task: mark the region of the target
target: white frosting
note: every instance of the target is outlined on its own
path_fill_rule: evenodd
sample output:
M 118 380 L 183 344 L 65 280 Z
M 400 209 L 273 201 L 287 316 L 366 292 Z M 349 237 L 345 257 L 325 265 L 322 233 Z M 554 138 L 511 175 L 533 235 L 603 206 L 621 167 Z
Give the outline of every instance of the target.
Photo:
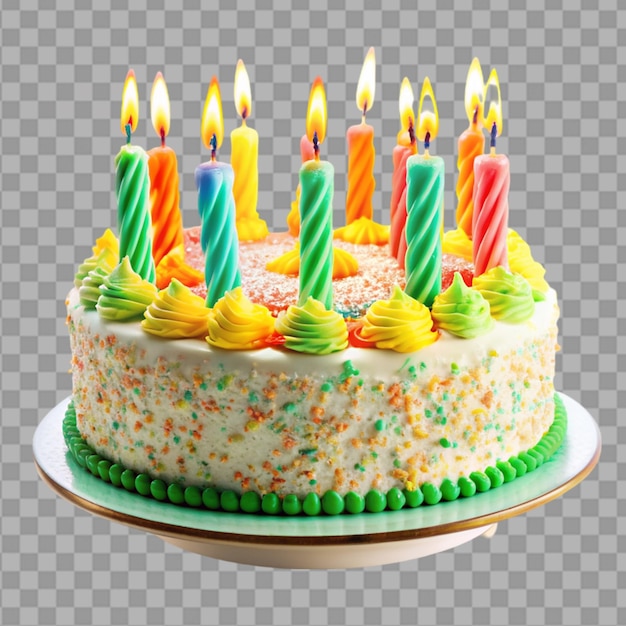
M 534 446 L 548 428 L 553 416 L 553 380 L 558 311 L 555 291 L 550 291 L 528 322 L 513 325 L 496 321 L 491 331 L 474 339 L 460 339 L 442 331 L 437 342 L 409 355 L 385 350 L 352 348 L 320 357 L 271 348 L 253 351 L 228 351 L 212 348 L 203 339 L 165 340 L 144 333 L 138 323 L 110 323 L 80 306 L 76 289 L 71 291 L 68 302 L 73 355 L 74 395 L 79 429 L 100 455 L 168 481 L 246 491 L 306 494 L 310 490 L 367 491 L 430 481 L 439 484 L 444 477 L 456 479 Z

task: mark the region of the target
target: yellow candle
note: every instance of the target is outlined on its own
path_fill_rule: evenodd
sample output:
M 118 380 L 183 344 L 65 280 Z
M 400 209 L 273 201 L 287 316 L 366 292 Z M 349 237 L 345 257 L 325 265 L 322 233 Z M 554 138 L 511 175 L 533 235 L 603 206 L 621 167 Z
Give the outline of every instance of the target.
M 258 133 L 254 129 L 247 126 L 247 119 L 251 113 L 251 94 L 249 77 L 242 60 L 238 60 L 234 84 L 234 95 L 237 112 L 242 118 L 242 125 L 231 132 L 231 164 L 234 172 L 233 195 L 235 200 L 237 232 L 240 240 L 256 240 L 264 238 L 269 233 L 265 221 L 260 218 L 257 211 L 258 191 Z
M 474 203 L 473 199 L 474 177 L 474 160 L 485 152 L 485 140 L 482 121 L 484 80 L 482 70 L 478 59 L 474 58 L 469 69 L 466 83 L 465 98 L 465 106 L 470 125 L 460 136 L 458 142 L 458 158 L 457 165 L 459 172 L 456 189 L 457 199 L 456 219 L 457 225 L 472 239 L 472 230 Z
M 373 103 L 375 90 L 375 60 L 374 49 L 370 48 L 364 62 L 359 80 L 356 99 L 357 105 L 363 116 L 361 124 L 350 127 L 347 132 L 348 154 L 348 186 L 346 204 L 346 225 L 364 217 L 371 220 L 373 215 L 372 198 L 375 187 L 375 180 L 373 174 L 375 156 L 374 143 L 374 128 L 365 122 L 365 114 L 371 107 Z

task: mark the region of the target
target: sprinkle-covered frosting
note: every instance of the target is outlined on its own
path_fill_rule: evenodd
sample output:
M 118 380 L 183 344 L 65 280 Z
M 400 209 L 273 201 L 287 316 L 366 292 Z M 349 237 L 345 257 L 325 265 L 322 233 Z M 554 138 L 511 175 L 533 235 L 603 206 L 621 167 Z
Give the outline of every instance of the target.
M 252 303 L 244 294 L 240 286 L 227 293 L 218 301 L 210 312 L 209 317 L 207 342 L 212 346 L 228 350 L 251 350 L 265 347 L 264 341 L 274 330 L 274 319 L 268 309 L 264 306 Z
M 313 354 L 327 354 L 345 349 L 348 345 L 348 334 L 345 321 L 342 316 L 334 311 L 326 310 L 322 303 L 309 296 L 303 307 L 292 305 L 284 312 L 280 313 L 276 321 L 275 330 L 285 337 L 285 347 L 295 351 Z
M 502 322 L 519 323 L 526 321 L 533 315 L 535 305 L 530 284 L 524 277 L 518 274 L 512 274 L 502 267 L 498 266 L 490 269 L 480 276 L 474 278 L 473 287 L 482 294 L 489 303 L 492 317 Z
M 479 291 L 466 286 L 460 273 L 456 272 L 452 283 L 448 289 L 436 297 L 432 309 L 432 316 L 439 328 L 459 337 L 466 338 L 476 337 L 489 331 L 493 326 L 493 321 L 490 314 L 490 307 L 488 302 Z
M 396 285 L 390 299 L 373 303 L 366 313 L 363 326 L 359 334 L 362 340 L 374 344 L 377 348 L 393 350 L 397 352 L 414 352 L 436 341 L 438 337 L 438 333 L 432 329 L 433 322 L 428 308 L 418 301 L 412 298 Z
M 166 289 L 160 290 L 155 299 L 147 308 L 144 315 L 145 319 L 141 323 L 142 328 L 148 333 L 170 339 L 202 337 L 206 336 L 208 324 L 209 310 L 201 297 L 192 293 L 190 289 L 174 278 Z
M 346 226 L 335 229 L 333 237 L 348 242 L 361 245 L 373 244 L 374 245 L 383 245 L 389 242 L 389 234 L 390 230 L 389 226 L 381 225 L 366 217 L 360 217 Z
M 113 321 L 134 321 L 142 318 L 147 306 L 151 304 L 157 293 L 157 289 L 154 284 L 144 279 L 132 269 L 129 258 L 126 256 L 114 270 L 105 278 L 101 287 L 101 294 L 97 303 L 96 308 L 102 318 Z
M 97 266 L 87 274 L 87 275 L 82 281 L 79 291 L 80 304 L 89 310 L 95 309 L 98 300 L 101 294 L 100 287 L 106 277 L 110 274 L 110 270 Z
M 300 259 L 299 242 L 296 243 L 293 249 L 272 260 L 267 262 L 266 267 L 268 271 L 274 272 L 285 275 L 298 276 L 300 269 Z M 344 249 L 333 247 L 333 270 L 332 279 L 338 279 L 356 275 L 358 271 L 358 263 L 355 257 Z

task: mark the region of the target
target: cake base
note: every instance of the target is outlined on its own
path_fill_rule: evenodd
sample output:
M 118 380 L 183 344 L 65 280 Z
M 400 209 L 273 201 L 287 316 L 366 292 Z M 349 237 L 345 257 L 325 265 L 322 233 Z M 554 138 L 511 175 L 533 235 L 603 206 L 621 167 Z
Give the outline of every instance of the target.
M 113 486 L 90 474 L 73 459 L 64 442 L 61 425 L 70 399 L 65 400 L 50 411 L 37 428 L 33 441 L 35 461 L 40 476 L 57 494 L 79 507 L 101 517 L 152 533 L 184 549 L 216 558 L 250 564 L 283 568 L 324 569 L 362 567 L 414 559 L 455 547 L 491 530 L 497 522 L 519 515 L 559 497 L 582 481 L 594 468 L 600 456 L 601 442 L 599 430 L 592 416 L 577 402 L 560 393 L 568 415 L 568 427 L 564 443 L 551 460 L 530 474 L 479 496 L 412 510 L 390 511 L 369 515 L 326 517 L 280 517 L 234 514 L 181 507 L 155 501 Z

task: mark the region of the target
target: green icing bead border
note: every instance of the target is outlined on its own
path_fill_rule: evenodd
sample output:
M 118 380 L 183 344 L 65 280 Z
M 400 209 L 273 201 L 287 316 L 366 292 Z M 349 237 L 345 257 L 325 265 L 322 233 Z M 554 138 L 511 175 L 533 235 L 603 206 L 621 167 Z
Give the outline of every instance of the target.
M 251 491 L 239 494 L 231 490 L 219 492 L 213 488 L 184 487 L 177 483 L 168 484 L 160 479 L 152 479 L 148 474 L 135 472 L 100 456 L 83 440 L 76 426 L 76 415 L 72 401 L 69 405 L 62 424 L 64 440 L 76 462 L 95 476 L 113 485 L 159 501 L 166 501 L 178 505 L 220 511 L 289 516 L 300 515 L 308 516 L 371 513 L 437 504 L 441 501 L 451 501 L 461 497 L 465 498 L 496 488 L 538 468 L 552 457 L 562 444 L 567 427 L 567 413 L 560 396 L 554 394 L 555 413 L 553 422 L 547 432 L 535 446 L 505 461 L 498 461 L 481 472 L 477 471 L 455 482 L 447 478 L 438 486 L 431 483 L 425 483 L 410 490 L 393 487 L 386 493 L 372 489 L 364 496 L 352 491 L 343 496 L 331 489 L 321 496 L 312 491 L 302 500 L 292 493 L 282 498 L 272 493 L 261 495 Z

